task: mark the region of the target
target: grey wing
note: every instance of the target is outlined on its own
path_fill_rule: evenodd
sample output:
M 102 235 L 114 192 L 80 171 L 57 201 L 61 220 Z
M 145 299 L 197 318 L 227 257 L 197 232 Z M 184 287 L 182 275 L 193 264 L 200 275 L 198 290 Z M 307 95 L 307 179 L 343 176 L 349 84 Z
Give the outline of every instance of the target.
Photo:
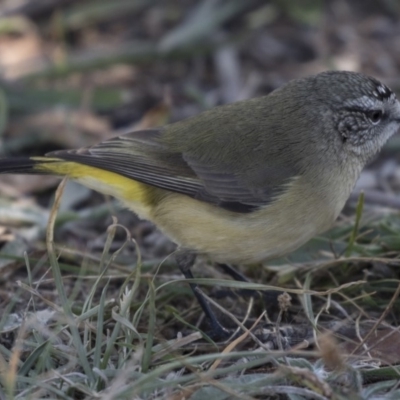
M 250 212 L 273 201 L 275 197 L 285 190 L 285 184 L 293 177 L 291 171 L 279 171 L 279 185 L 276 179 L 268 179 L 269 170 L 274 171 L 267 164 L 247 173 L 237 173 L 229 171 L 217 162 L 201 162 L 192 154 L 187 154 L 173 151 L 160 140 L 164 128 L 130 132 L 105 141 L 91 147 L 77 150 L 56 151 L 46 155 L 95 167 L 122 175 L 152 186 L 187 195 L 196 199 L 218 205 L 229 210 L 237 212 Z M 262 181 L 260 186 L 257 179 Z

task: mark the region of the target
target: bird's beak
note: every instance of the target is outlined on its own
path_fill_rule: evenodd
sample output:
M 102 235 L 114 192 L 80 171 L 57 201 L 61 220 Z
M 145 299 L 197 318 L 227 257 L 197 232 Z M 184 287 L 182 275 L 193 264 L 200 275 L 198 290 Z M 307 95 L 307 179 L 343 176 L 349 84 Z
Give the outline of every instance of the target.
M 400 124 L 400 101 L 397 100 L 394 104 L 393 107 L 393 117 L 396 122 Z

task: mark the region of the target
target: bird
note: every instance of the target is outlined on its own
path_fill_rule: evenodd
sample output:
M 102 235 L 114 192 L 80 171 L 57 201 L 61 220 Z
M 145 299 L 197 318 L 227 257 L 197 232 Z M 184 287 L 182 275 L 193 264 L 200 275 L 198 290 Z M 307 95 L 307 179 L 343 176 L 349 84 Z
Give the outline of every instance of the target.
M 219 106 L 187 119 L 156 128 L 127 132 L 86 148 L 51 152 L 42 157 L 21 157 L 0 159 L 0 173 L 47 174 L 65 176 L 99 192 L 115 197 L 141 218 L 151 221 L 179 246 L 177 262 L 186 277 L 192 277 L 190 269 L 196 257 L 202 255 L 221 265 L 247 265 L 261 263 L 290 253 L 332 225 L 344 206 L 363 168 L 400 126 L 400 104 L 393 91 L 376 79 L 358 72 L 342 71 L 327 71 L 315 75 L 293 80 L 264 96 Z M 208 314 L 207 305 L 203 298 L 202 306 Z

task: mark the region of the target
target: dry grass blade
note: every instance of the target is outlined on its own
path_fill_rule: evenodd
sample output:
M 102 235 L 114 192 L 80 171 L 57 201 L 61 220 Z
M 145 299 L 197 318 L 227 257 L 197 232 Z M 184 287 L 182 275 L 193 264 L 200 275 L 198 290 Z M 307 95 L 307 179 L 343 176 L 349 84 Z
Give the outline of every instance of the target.
M 391 310 L 395 302 L 398 298 L 400 294 L 400 282 L 393 296 L 388 305 L 381 315 L 367 334 L 363 339 L 361 343 L 359 343 L 355 349 L 354 348 L 353 354 L 357 352 L 362 346 L 364 346 L 368 339 L 373 335 L 375 331 L 384 320 L 388 314 Z
M 55 283 L 65 315 L 69 323 L 69 325 L 82 367 L 87 375 L 88 379 L 94 381 L 95 377 L 86 357 L 86 352 L 76 323 L 74 314 L 72 312 L 69 300 L 66 295 L 63 284 L 63 280 L 54 248 L 54 227 L 57 214 L 57 210 L 60 204 L 62 194 L 67 180 L 64 178 L 56 190 L 54 203 L 50 213 L 46 237 L 46 242 L 49 259 L 51 265 Z

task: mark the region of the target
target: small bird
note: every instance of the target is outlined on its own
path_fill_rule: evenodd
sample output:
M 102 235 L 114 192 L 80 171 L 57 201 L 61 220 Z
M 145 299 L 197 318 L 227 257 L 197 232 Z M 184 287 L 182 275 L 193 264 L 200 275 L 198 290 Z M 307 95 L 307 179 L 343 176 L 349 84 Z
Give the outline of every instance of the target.
M 52 152 L 43 157 L 0 159 L 0 173 L 54 174 L 69 177 L 95 190 L 115 197 L 142 218 L 152 221 L 179 246 L 184 256 L 178 257 L 178 263 L 188 278 L 191 264 L 197 254 L 205 255 L 217 263 L 242 265 L 259 263 L 291 252 L 333 224 L 349 196 L 363 167 L 400 127 L 400 104 L 395 95 L 389 88 L 375 79 L 359 73 L 344 71 L 330 71 L 290 82 L 266 96 L 217 107 L 185 120 L 154 129 L 131 131 L 87 148 Z

